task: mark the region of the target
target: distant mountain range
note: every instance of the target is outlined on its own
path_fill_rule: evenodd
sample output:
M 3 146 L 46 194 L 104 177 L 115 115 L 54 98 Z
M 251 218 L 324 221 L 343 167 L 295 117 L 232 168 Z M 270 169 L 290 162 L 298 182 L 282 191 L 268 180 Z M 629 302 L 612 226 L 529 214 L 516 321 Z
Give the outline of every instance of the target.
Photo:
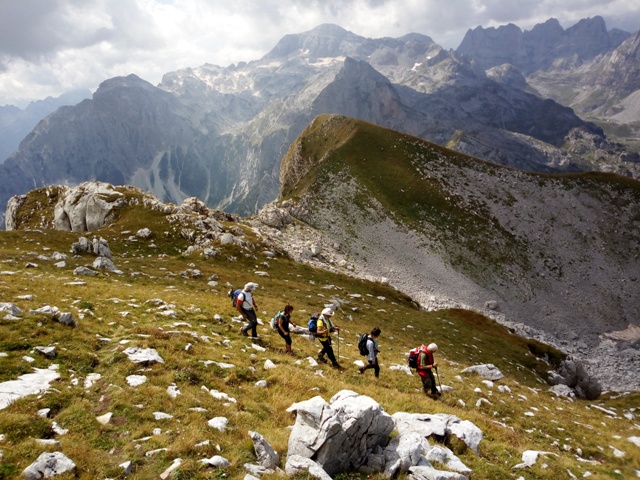
M 3 163 L 8 156 L 18 149 L 20 141 L 30 133 L 40 120 L 52 113 L 60 107 L 66 105 L 75 105 L 84 99 L 91 98 L 91 92 L 88 90 L 78 90 L 66 93 L 57 98 L 49 97 L 43 100 L 31 102 L 27 107 L 23 109 L 10 105 L 0 106 L 0 163 Z
M 520 84 L 503 81 L 508 75 L 487 74 L 481 59 L 482 48 L 473 53 L 467 45 L 486 41 L 465 39 L 459 52 L 446 51 L 425 35 L 411 34 L 398 38 L 366 39 L 333 25 L 322 25 L 310 31 L 285 37 L 261 60 L 224 67 L 205 65 L 166 74 L 158 88 L 133 75 L 105 80 L 91 99 L 56 111 L 41 121 L 0 168 L 0 205 L 12 195 L 50 184 L 72 184 L 87 180 L 136 185 L 155 194 L 159 199 L 180 203 L 185 197 L 196 196 L 215 207 L 250 215 L 277 196 L 280 161 L 291 143 L 318 114 L 334 113 L 357 118 L 414 135 L 486 160 L 522 169 L 549 172 L 601 169 L 639 177 L 640 167 L 635 161 L 634 152 L 606 140 L 600 127 L 582 120 L 571 109 L 535 94 L 535 86 L 511 63 L 510 78 L 522 76 Z M 543 66 L 569 57 L 611 59 L 633 38 L 617 31 L 596 35 L 588 33 L 604 27 L 601 18 L 586 20 L 561 35 L 552 20 L 540 28 L 556 31 L 552 39 L 520 32 L 525 46 L 544 41 L 532 55 Z M 477 39 L 492 33 L 476 29 L 467 34 Z M 553 38 L 559 48 L 549 48 Z M 523 52 L 513 50 L 519 59 Z

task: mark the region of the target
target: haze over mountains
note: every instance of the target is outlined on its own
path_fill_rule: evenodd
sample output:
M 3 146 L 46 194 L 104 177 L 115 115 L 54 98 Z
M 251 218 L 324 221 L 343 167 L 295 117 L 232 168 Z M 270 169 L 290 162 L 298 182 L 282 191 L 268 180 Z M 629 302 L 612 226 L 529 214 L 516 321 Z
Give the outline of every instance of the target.
M 318 113 L 336 113 L 364 120 L 421 137 L 477 157 L 522 169 L 551 172 L 601 169 L 638 177 L 637 153 L 607 141 L 601 128 L 579 118 L 571 109 L 530 93 L 531 86 L 515 86 L 500 76 L 485 74 L 480 61 L 469 53 L 447 52 L 425 35 L 409 34 L 400 38 L 366 39 L 334 25 L 322 25 L 308 32 L 286 36 L 261 60 L 224 67 L 209 65 L 168 73 L 157 88 L 134 75 L 106 80 L 91 99 L 59 110 L 46 118 L 25 138 L 19 149 L 0 168 L 0 205 L 12 195 L 48 184 L 71 184 L 94 179 L 119 184 L 132 184 L 150 191 L 163 200 L 179 203 L 186 197 L 197 196 L 211 206 L 250 215 L 277 196 L 280 160 L 291 143 Z M 543 66 L 569 58 L 616 58 L 631 38 L 616 30 L 595 36 L 591 32 L 605 27 L 598 16 L 553 37 L 557 44 L 546 42 L 535 56 Z M 477 29 L 467 35 L 482 36 Z M 551 20 L 543 28 L 553 28 Z

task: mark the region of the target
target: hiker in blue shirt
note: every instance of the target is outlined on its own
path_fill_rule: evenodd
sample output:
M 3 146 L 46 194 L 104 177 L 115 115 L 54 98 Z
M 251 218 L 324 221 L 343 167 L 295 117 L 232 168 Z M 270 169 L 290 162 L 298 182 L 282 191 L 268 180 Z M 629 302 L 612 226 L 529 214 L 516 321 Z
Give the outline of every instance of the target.
M 381 333 L 380 328 L 374 327 L 368 337 L 366 346 L 367 344 L 368 356 L 367 354 L 368 365 L 359 368 L 360 374 L 363 374 L 365 370 L 373 368 L 375 377 L 379 378 L 380 369 L 377 358 L 378 351 L 378 346 L 377 339 Z

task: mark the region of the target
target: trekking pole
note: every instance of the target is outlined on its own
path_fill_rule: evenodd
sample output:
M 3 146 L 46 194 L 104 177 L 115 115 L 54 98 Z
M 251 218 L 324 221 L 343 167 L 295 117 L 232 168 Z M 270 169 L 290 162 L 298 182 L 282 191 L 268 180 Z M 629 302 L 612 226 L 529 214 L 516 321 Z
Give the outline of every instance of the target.
M 442 386 L 440 380 L 439 373 L 437 367 L 434 369 L 436 370 L 436 374 L 438 379 L 438 381 L 440 388 L 441 395 L 443 396 L 443 391 Z

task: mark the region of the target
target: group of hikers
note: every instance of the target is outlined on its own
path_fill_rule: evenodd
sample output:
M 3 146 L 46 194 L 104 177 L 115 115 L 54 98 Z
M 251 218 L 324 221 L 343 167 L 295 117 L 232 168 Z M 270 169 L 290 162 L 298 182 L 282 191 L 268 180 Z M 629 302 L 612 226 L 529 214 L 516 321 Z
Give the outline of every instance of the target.
M 331 307 L 325 307 L 317 317 L 314 335 L 319 341 L 322 347 L 317 356 L 317 361 L 327 364 L 327 357 L 334 369 L 345 370 L 338 362 L 333 349 L 331 333 L 340 331 L 340 327 L 334 324 L 332 318 L 335 312 Z M 243 319 L 249 323 L 239 329 L 243 336 L 249 336 L 248 331 L 251 330 L 251 336 L 257 339 L 257 329 L 258 323 L 256 310 L 257 306 L 253 292 L 259 285 L 253 282 L 248 282 L 235 298 L 229 291 L 229 296 L 233 298 L 235 307 L 240 313 Z M 421 379 L 424 392 L 433 396 L 440 396 L 442 392 L 438 391 L 433 371 L 437 369 L 438 364 L 434 361 L 433 353 L 439 349 L 434 342 L 427 346 L 423 345 L 417 349 L 416 370 Z M 291 327 L 299 327 L 290 318 L 295 307 L 287 303 L 282 311 L 278 312 L 274 318 L 273 326 L 285 342 L 285 353 L 293 356 L 291 333 Z M 374 327 L 366 337 L 366 357 L 368 364 L 359 368 L 359 373 L 363 374 L 367 369 L 373 369 L 375 377 L 379 378 L 380 368 L 377 357 L 379 352 L 377 340 L 381 333 L 380 327 Z

